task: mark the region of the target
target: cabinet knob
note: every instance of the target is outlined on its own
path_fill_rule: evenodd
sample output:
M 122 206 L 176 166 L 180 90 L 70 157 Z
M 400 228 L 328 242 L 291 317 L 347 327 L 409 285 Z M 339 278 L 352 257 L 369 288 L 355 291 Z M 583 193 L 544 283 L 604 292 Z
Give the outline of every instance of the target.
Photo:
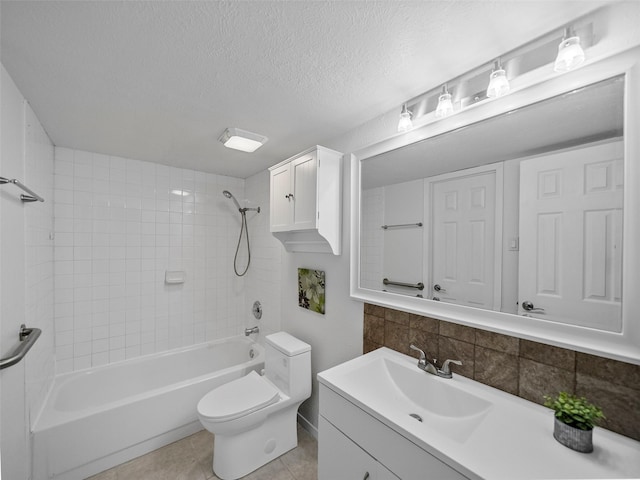
M 369 479 L 370 475 L 369 472 L 366 472 L 363 478 L 363 480 L 365 480 Z
M 292 200 L 294 199 L 294 195 L 292 194 L 288 194 L 284 196 L 286 197 L 285 198 L 289 199 L 287 200 Z

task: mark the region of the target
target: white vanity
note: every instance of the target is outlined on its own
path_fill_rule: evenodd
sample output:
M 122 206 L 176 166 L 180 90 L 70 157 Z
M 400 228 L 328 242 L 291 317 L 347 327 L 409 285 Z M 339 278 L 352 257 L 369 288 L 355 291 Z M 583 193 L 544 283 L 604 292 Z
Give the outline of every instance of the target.
M 553 437 L 553 412 L 547 408 L 455 374 L 450 380 L 425 373 L 417 367 L 417 359 L 386 348 L 381 348 L 318 374 L 320 399 L 318 471 L 320 480 L 353 479 L 385 480 L 399 478 L 405 480 L 491 479 L 640 478 L 640 442 L 600 428 L 594 429 L 594 453 L 587 454 L 575 452 L 558 443 Z

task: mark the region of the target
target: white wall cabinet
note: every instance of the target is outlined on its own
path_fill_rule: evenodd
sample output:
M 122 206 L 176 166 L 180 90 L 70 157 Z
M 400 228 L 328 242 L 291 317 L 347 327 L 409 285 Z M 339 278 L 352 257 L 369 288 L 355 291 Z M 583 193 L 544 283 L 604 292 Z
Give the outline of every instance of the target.
M 319 146 L 315 146 L 270 168 L 270 230 L 283 244 L 288 251 L 299 252 L 324 252 L 339 255 L 341 251 L 342 177 L 342 153 Z
M 322 383 L 320 383 L 320 402 L 318 460 L 318 480 L 354 479 L 383 480 L 392 479 L 413 480 L 468 480 L 469 478 L 423 449 L 363 410 Z

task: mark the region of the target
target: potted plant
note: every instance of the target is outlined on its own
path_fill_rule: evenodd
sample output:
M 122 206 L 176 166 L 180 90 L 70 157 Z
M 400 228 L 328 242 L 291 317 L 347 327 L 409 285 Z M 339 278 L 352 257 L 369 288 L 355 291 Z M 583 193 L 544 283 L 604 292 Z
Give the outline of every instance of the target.
M 556 397 L 546 396 L 544 405 L 554 410 L 555 414 L 554 432 L 553 436 L 560 443 L 574 450 L 585 453 L 589 453 L 593 451 L 592 435 L 593 429 L 596 423 L 605 418 L 601 409 L 597 406 L 589 402 L 583 397 L 578 397 L 567 392 L 560 392 Z

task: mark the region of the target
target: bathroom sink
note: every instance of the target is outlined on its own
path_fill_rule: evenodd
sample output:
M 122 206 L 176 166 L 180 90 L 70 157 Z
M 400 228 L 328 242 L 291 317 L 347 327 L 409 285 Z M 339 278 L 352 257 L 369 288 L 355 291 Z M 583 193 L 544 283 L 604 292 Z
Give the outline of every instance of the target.
M 381 376 L 410 401 L 435 415 L 454 418 L 463 418 L 479 414 L 487 410 L 491 405 L 488 401 L 460 389 L 447 379 L 440 378 L 424 372 L 416 367 L 397 363 L 388 359 L 378 359 L 378 362 L 373 362 L 370 367 L 381 371 Z
M 377 355 L 371 361 L 363 362 L 341 375 L 340 383 L 345 393 L 377 413 L 412 430 L 419 435 L 420 431 L 427 428 L 459 442 L 464 442 L 481 422 L 493 404 L 488 400 L 465 390 L 464 385 L 459 378 L 447 379 L 426 373 L 418 368 L 415 362 L 394 356 Z
M 480 414 L 489 409 L 492 404 L 488 401 L 465 391 L 456 385 L 449 379 L 440 378 L 422 371 L 417 366 L 406 363 L 400 363 L 388 358 L 378 358 L 373 361 L 365 364 L 350 373 L 350 381 L 355 389 L 361 389 L 362 393 L 375 391 L 378 398 L 387 400 L 390 408 L 413 406 L 426 413 L 452 419 L 460 419 Z

